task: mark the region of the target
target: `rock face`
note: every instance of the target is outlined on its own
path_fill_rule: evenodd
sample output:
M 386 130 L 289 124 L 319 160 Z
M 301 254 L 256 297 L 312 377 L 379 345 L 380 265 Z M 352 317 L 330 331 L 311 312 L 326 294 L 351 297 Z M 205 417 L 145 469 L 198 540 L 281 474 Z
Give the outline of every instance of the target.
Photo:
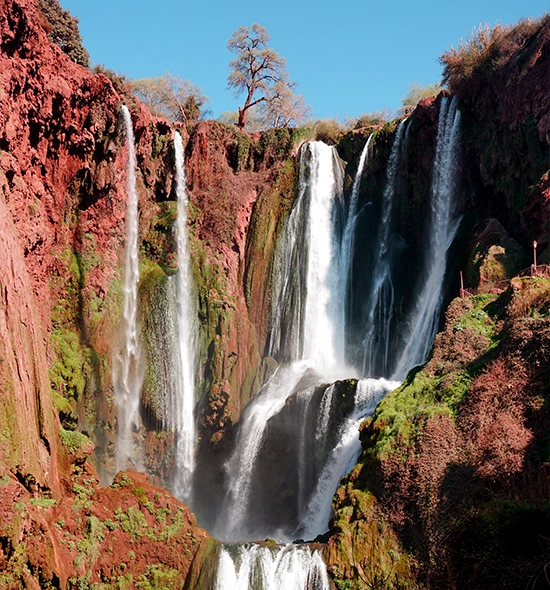
M 120 476 L 111 488 L 101 488 L 96 473 L 87 459 L 95 447 L 85 435 L 73 430 L 77 426 L 101 443 L 110 437 L 96 435 L 101 425 L 114 426 L 110 396 L 110 357 L 120 305 L 120 284 L 125 208 L 124 180 L 126 163 L 118 109 L 122 99 L 132 111 L 139 144 L 138 157 L 142 170 L 140 196 L 142 200 L 141 231 L 149 240 L 152 253 L 160 263 L 170 256 L 168 232 L 157 226 L 171 190 L 171 174 L 158 167 L 170 167 L 170 158 L 153 158 L 168 151 L 163 139 L 171 136 L 172 130 L 164 121 L 153 121 L 148 112 L 129 96 L 120 95 L 104 75 L 92 75 L 48 42 L 37 5 L 31 0 L 6 0 L 0 6 L 0 349 L 0 524 L 2 587 L 66 587 L 84 583 L 113 583 L 163 579 L 167 588 L 179 586 L 178 580 L 185 577 L 194 554 L 207 537 L 186 508 L 163 490 L 151 486 L 141 475 Z M 181 544 L 182 552 L 170 554 L 168 540 Z
M 101 487 L 93 462 L 105 482 L 113 478 L 116 423 L 111 370 L 121 312 L 125 232 L 127 154 L 119 104 L 130 109 L 136 141 L 141 277 L 139 291 L 142 329 L 153 326 L 149 302 L 166 299 L 168 277 L 177 271 L 173 226 L 177 214 L 174 176 L 173 125 L 153 117 L 132 95 L 123 80 L 109 72 L 91 74 L 48 41 L 43 18 L 34 0 L 0 0 L 0 571 L 7 588 L 153 583 L 169 588 L 207 578 L 214 548 L 186 508 L 155 484 L 170 484 L 175 433 L 162 429 L 162 399 L 153 381 L 144 388 L 139 441 L 152 484 L 136 473 L 118 474 L 111 487 Z M 361 432 L 365 453 L 334 499 L 335 519 L 326 554 L 333 577 L 341 587 L 414 587 L 419 582 L 436 585 L 449 578 L 458 586 L 472 567 L 481 588 L 502 582 L 486 563 L 535 576 L 548 549 L 543 541 L 538 553 L 533 538 L 548 539 L 545 480 L 539 467 L 547 461 L 548 286 L 543 279 L 515 279 L 498 298 L 493 287 L 529 264 L 529 244 L 536 238 L 542 261 L 548 261 L 548 232 L 550 113 L 548 88 L 550 21 L 547 17 L 495 43 L 490 69 L 482 65 L 467 77 L 449 80 L 451 91 L 459 97 L 463 122 L 457 212 L 463 216 L 445 279 L 446 303 L 458 292 L 458 269 L 465 268 L 469 285 L 487 294 L 452 302 L 428 365 L 387 398 Z M 216 478 L 234 436 L 241 412 L 277 364 L 265 354 L 271 319 L 272 278 L 276 243 L 295 198 L 298 147 L 308 131 L 280 129 L 249 136 L 217 121 L 203 121 L 178 129 L 184 138 L 189 199 L 189 231 L 199 319 L 198 460 L 211 461 L 208 477 Z M 422 101 L 408 119 L 406 158 L 395 208 L 396 265 L 401 269 L 395 288 L 400 313 L 406 311 L 408 290 L 422 265 L 441 97 Z M 373 157 L 367 162 L 358 207 L 380 209 L 389 155 L 397 132 L 395 121 L 375 130 Z M 344 135 L 336 146 L 346 167 L 345 199 L 349 197 L 359 155 L 372 128 Z M 364 215 L 354 242 L 358 253 L 368 252 L 373 226 Z M 169 342 L 151 328 L 146 349 L 149 365 Z M 367 289 L 368 264 L 354 267 L 356 290 Z M 270 447 L 274 458 L 287 443 L 276 436 Z M 530 548 L 522 553 L 514 537 Z M 289 488 L 281 476 L 279 489 Z
M 136 144 L 141 268 L 140 301 L 154 300 L 168 276 L 177 270 L 172 227 L 176 214 L 172 125 L 151 115 L 130 93 L 123 80 L 105 70 L 95 75 L 74 63 L 47 39 L 46 22 L 34 0 L 4 0 L 0 12 L 0 247 L 2 262 L 0 266 L 0 416 L 2 421 L 0 467 L 4 521 L 0 561 L 16 588 L 19 582 L 48 584 L 120 582 L 121 578 L 145 582 L 162 573 L 167 587 L 185 578 L 190 561 L 206 536 L 178 502 L 131 475 L 139 501 L 122 508 L 123 490 L 119 478 L 111 488 L 101 488 L 90 460 L 96 465 L 105 481 L 113 477 L 116 424 L 111 369 L 121 311 L 125 232 L 127 155 L 119 105 L 124 102 L 131 112 Z M 257 302 L 250 292 L 269 281 L 269 260 L 281 222 L 294 196 L 294 163 L 290 156 L 296 138 L 286 129 L 251 139 L 227 125 L 206 122 L 179 130 L 186 143 L 191 248 L 201 324 L 199 341 L 201 438 L 206 446 L 219 441 L 258 387 L 266 368 L 260 368 L 270 310 L 269 288 Z M 141 443 L 147 468 L 157 483 L 171 480 L 173 433 L 163 431 L 157 416 L 159 403 L 150 387 L 143 400 Z M 134 539 L 162 543 L 151 517 L 168 529 L 166 541 L 175 542 L 185 533 L 185 550 L 176 558 L 159 555 L 158 560 L 168 568 L 164 573 L 144 566 L 153 545 L 131 559 L 125 573 L 96 561 L 103 551 L 127 554 Z M 53 556 L 39 556 L 27 537 L 40 529 Z M 123 510 L 138 529 L 109 543 L 105 539 L 127 525 L 116 509 Z M 60 506 L 70 505 L 75 517 L 67 529 L 55 525 Z M 264 263 L 245 264 L 247 252 L 260 246 L 267 254 Z M 105 514 L 95 513 L 95 504 L 112 504 Z M 256 227 L 257 240 L 250 243 L 248 226 Z M 164 518 L 168 508 L 175 513 L 173 522 Z M 270 234 L 262 233 L 268 222 Z

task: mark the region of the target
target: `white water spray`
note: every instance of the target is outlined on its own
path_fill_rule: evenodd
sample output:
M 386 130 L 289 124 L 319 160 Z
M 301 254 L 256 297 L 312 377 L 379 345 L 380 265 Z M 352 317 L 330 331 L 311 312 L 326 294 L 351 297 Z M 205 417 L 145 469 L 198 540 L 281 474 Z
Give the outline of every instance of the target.
M 192 477 L 195 465 L 195 423 L 193 414 L 195 402 L 195 373 L 196 341 L 198 330 L 194 305 L 194 294 L 190 263 L 190 255 L 187 228 L 187 213 L 188 201 L 184 163 L 184 150 L 181 135 L 176 131 L 174 137 L 176 172 L 176 188 L 178 213 L 176 225 L 176 235 L 178 262 L 178 272 L 176 276 L 177 332 L 177 357 L 175 365 L 177 368 L 175 398 L 170 399 L 166 422 L 176 430 L 177 439 L 175 465 L 174 494 L 185 502 L 189 502 L 192 486 Z
M 126 241 L 123 315 L 119 331 L 122 342 L 121 347 L 113 360 L 113 381 L 117 414 L 117 441 L 116 458 L 117 470 L 127 469 L 130 460 L 135 467 L 140 467 L 141 458 L 138 452 L 132 450 L 132 432 L 140 428 L 139 412 L 140 396 L 143 379 L 143 365 L 138 335 L 137 316 L 137 296 L 139 277 L 138 199 L 136 184 L 136 161 L 132 121 L 128 108 L 123 104 L 122 109 L 128 155 L 127 178 L 127 187 L 128 195 L 126 217 Z
M 269 419 L 281 411 L 284 406 L 286 400 L 293 392 L 309 366 L 307 362 L 301 361 L 278 367 L 268 382 L 264 385 L 255 398 L 247 407 L 243 415 L 234 453 L 228 462 L 226 470 L 229 477 L 229 483 L 225 505 L 223 512 L 223 522 L 216 532 L 219 538 L 230 540 L 245 540 L 249 534 L 246 524 L 249 507 L 251 485 L 255 466 L 258 454 L 265 435 L 265 430 Z
M 344 303 L 339 296 L 340 274 L 340 246 L 333 230 L 334 202 L 341 199 L 343 187 L 343 171 L 341 163 L 334 149 L 320 142 L 309 142 L 302 147 L 300 163 L 299 195 L 286 225 L 284 239 L 275 264 L 279 284 L 274 287 L 278 294 L 269 349 L 269 355 L 287 361 L 305 359 L 326 374 L 343 366 L 344 334 Z
M 220 552 L 220 557 L 215 590 L 246 590 L 260 588 L 264 590 L 330 590 L 330 585 L 324 564 L 320 552 L 305 546 L 295 546 L 291 545 L 272 547 L 243 544 L 244 545 L 222 546 Z
M 426 265 L 426 276 L 420 293 L 417 299 L 407 333 L 406 344 L 401 354 L 393 375 L 394 379 L 403 379 L 411 368 L 426 361 L 436 333 L 440 315 L 443 297 L 443 280 L 445 275 L 448 250 L 456 234 L 460 219 L 453 216 L 453 202 L 457 162 L 457 143 L 460 120 L 460 112 L 457 107 L 457 100 L 455 96 L 449 106 L 449 99 L 445 97 L 441 102 L 432 185 L 430 235 Z

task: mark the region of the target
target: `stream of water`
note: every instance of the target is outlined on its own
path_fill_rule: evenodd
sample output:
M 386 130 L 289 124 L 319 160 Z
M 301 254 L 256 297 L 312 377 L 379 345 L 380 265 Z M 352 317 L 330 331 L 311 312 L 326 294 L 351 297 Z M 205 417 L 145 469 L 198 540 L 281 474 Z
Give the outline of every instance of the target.
M 119 330 L 121 344 L 113 361 L 113 381 L 117 414 L 117 435 L 116 464 L 117 470 L 123 470 L 131 466 L 142 467 L 140 450 L 134 447 L 132 433 L 140 428 L 139 411 L 141 386 L 143 381 L 143 363 L 137 323 L 137 297 L 139 278 L 138 196 L 136 186 L 136 169 L 135 142 L 132 122 L 129 110 L 123 104 L 122 111 L 128 157 L 127 168 L 127 195 L 125 268 L 123 294 L 124 298 L 123 315 Z
M 170 401 L 167 413 L 177 434 L 177 439 L 175 463 L 174 494 L 185 502 L 190 503 L 192 490 L 192 479 L 195 466 L 195 421 L 194 417 L 197 334 L 198 334 L 197 315 L 194 303 L 196 299 L 190 264 L 191 263 L 187 225 L 187 213 L 188 201 L 184 161 L 184 147 L 180 133 L 175 131 L 174 142 L 176 169 L 176 187 L 178 214 L 176 224 L 176 233 L 178 268 L 176 276 L 177 333 L 176 394 Z

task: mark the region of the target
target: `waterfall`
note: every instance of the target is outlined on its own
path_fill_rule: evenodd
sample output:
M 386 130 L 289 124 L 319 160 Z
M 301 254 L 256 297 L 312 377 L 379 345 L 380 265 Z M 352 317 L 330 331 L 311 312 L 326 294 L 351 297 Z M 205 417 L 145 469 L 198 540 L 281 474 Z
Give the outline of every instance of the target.
M 371 377 L 378 375 L 388 375 L 391 362 L 390 353 L 390 332 L 394 303 L 394 290 L 391 273 L 390 238 L 391 233 L 392 211 L 394 203 L 394 195 L 397 189 L 398 171 L 401 161 L 406 150 L 405 131 L 407 118 L 399 124 L 388 162 L 386 186 L 383 193 L 381 215 L 377 239 L 377 248 L 374 258 L 372 284 L 370 295 L 367 299 L 366 307 L 368 311 L 364 331 L 363 349 L 364 353 L 363 362 L 363 375 Z
M 406 334 L 406 343 L 393 374 L 394 379 L 403 379 L 411 368 L 426 361 L 435 337 L 440 315 L 443 297 L 443 280 L 445 275 L 448 250 L 456 234 L 460 219 L 453 216 L 453 202 L 457 162 L 457 144 L 460 120 L 460 112 L 457 107 L 457 98 L 454 96 L 449 106 L 449 99 L 445 97 L 441 101 L 431 195 L 431 215 L 425 277 L 422 282 L 422 288 L 418 296 Z
M 327 373 L 343 365 L 344 335 L 344 303 L 339 296 L 340 274 L 340 243 L 333 227 L 334 205 L 342 199 L 343 181 L 343 169 L 335 150 L 321 142 L 308 142 L 302 147 L 300 161 L 299 194 L 286 226 L 284 238 L 275 263 L 277 283 L 274 290 L 279 292 L 274 313 L 274 318 L 268 353 L 278 360 L 289 362 L 306 358 L 317 369 Z
M 324 564 L 320 552 L 305 546 L 295 546 L 291 545 L 271 547 L 248 544 L 228 545 L 221 547 L 215 590 L 247 590 L 251 588 L 260 588 L 264 590 L 330 590 L 330 585 Z
M 270 379 L 244 411 L 234 452 L 229 461 L 226 469 L 229 479 L 226 501 L 222 514 L 223 518 L 216 531 L 217 537 L 228 540 L 246 540 L 252 532 L 248 526 L 250 493 L 255 465 L 269 419 L 282 410 L 287 398 L 292 394 L 308 367 L 308 362 L 302 361 L 279 367 Z
M 137 323 L 137 294 L 139 279 L 138 197 L 136 187 L 136 162 L 133 127 L 129 111 L 124 104 L 122 110 L 128 155 L 127 176 L 127 193 L 125 270 L 123 294 L 124 298 L 123 315 L 119 331 L 121 347 L 113 360 L 113 382 L 117 412 L 117 439 L 116 458 L 117 470 L 127 469 L 130 459 L 136 467 L 142 459 L 132 449 L 132 432 L 140 428 L 139 412 L 140 395 L 143 378 L 143 370 Z
M 276 266 L 280 277 L 279 294 L 275 308 L 270 354 L 284 362 L 245 410 L 242 417 L 235 450 L 226 467 L 229 482 L 219 535 L 229 540 L 245 540 L 252 532 L 249 522 L 249 505 L 251 485 L 259 451 L 263 442 L 268 421 L 282 409 L 288 397 L 295 392 L 299 382 L 308 374 L 316 374 L 315 385 L 323 379 L 334 380 L 337 372 L 342 367 L 344 346 L 343 335 L 344 304 L 338 296 L 340 265 L 338 240 L 333 229 L 334 206 L 342 197 L 343 173 L 341 164 L 334 149 L 320 142 L 308 142 L 301 149 L 298 197 L 287 223 L 281 249 L 278 253 Z
M 295 535 L 307 539 L 313 539 L 325 532 L 327 524 L 331 516 L 331 501 L 340 480 L 353 466 L 356 462 L 361 450 L 361 446 L 358 435 L 358 430 L 362 421 L 373 413 L 376 406 L 385 394 L 399 386 L 400 382 L 394 382 L 381 379 L 363 379 L 358 381 L 355 394 L 354 405 L 354 410 L 342 425 L 337 435 L 338 443 L 331 451 L 326 461 L 322 472 L 317 481 L 317 485 L 310 499 L 300 527 Z M 327 418 L 322 421 L 324 429 Z M 327 413 L 327 408 L 325 404 L 323 410 Z
M 353 183 L 348 212 L 342 238 L 341 255 L 341 299 L 344 303 L 345 323 L 347 324 L 349 315 L 348 308 L 350 299 L 349 288 L 349 283 L 351 278 L 354 243 L 358 214 L 357 209 L 361 179 L 374 134 L 373 132 L 368 138 L 361 153 L 356 173 Z M 347 330 L 344 329 L 344 335 Z
M 193 305 L 194 294 L 190 263 L 190 257 L 187 228 L 187 211 L 188 201 L 184 163 L 184 151 L 181 135 L 176 130 L 174 137 L 176 172 L 176 187 L 178 214 L 176 225 L 176 234 L 178 265 L 178 272 L 176 276 L 177 332 L 177 351 L 175 396 L 170 397 L 167 415 L 168 423 L 176 430 L 177 438 L 175 465 L 174 494 L 189 503 L 195 459 L 195 423 L 193 414 L 195 402 L 195 369 L 196 341 L 198 330 L 196 323 L 196 313 Z

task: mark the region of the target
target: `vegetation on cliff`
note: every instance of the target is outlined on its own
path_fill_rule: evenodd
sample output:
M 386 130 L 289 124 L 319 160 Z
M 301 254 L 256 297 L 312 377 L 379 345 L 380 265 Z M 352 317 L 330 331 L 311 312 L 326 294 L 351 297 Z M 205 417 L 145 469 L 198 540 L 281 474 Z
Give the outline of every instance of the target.
M 85 67 L 89 66 L 89 54 L 82 44 L 82 39 L 79 30 L 77 18 L 71 15 L 69 11 L 62 8 L 58 0 L 40 0 L 38 2 L 42 12 L 46 19 L 47 30 L 49 38 L 52 42 L 56 44 L 77 63 Z
M 102 489 L 88 457 L 112 475 L 116 424 L 110 367 L 121 312 L 126 160 L 119 116 L 121 101 L 130 108 L 137 141 L 142 277 L 139 294 L 146 310 L 141 317 L 150 359 L 142 398 L 143 444 L 148 469 L 160 483 L 170 478 L 173 434 L 163 430 L 155 351 L 167 345 L 165 327 L 154 324 L 150 305 L 166 305 L 169 275 L 177 271 L 172 228 L 175 219 L 173 125 L 151 116 L 126 80 L 100 67 L 93 76 L 49 44 L 45 33 L 78 63 L 87 63 L 75 21 L 53 1 L 41 0 L 42 17 L 32 0 L 7 0 L 5 13 L 0 14 L 0 69 L 5 83 L 0 98 L 0 245 L 7 256 L 0 272 L 0 374 L 0 584 L 13 589 L 37 580 L 44 587 L 176 587 L 196 559 L 192 576 L 212 578 L 204 569 L 217 552 L 184 506 L 137 474 L 119 475 L 112 486 Z M 462 233 L 453 264 L 468 261 L 468 281 L 487 293 L 452 302 L 430 362 L 384 400 L 362 432 L 364 455 L 335 497 L 333 531 L 327 554 L 337 588 L 412 587 L 419 581 L 432 585 L 469 580 L 487 589 L 518 579 L 539 583 L 550 555 L 547 465 L 549 459 L 550 284 L 546 278 L 515 278 L 504 293 L 496 293 L 501 283 L 526 265 L 526 247 L 536 238 L 542 251 L 548 244 L 549 64 L 549 17 L 510 29 L 482 30 L 462 47 L 442 57 L 450 90 L 460 97 L 464 117 L 461 210 L 480 226 Z M 375 131 L 376 155 L 368 164 L 359 204 L 379 203 L 397 122 L 373 115 L 357 121 L 353 132 L 344 133 L 337 121 L 318 122 L 313 128 L 278 128 L 251 135 L 223 123 L 201 121 L 179 127 L 185 139 L 188 173 L 190 237 L 201 324 L 199 402 L 201 450 L 217 448 L 276 363 L 264 357 L 270 324 L 272 270 L 276 243 L 295 198 L 297 150 L 303 140 L 317 138 L 335 144 L 346 165 L 348 193 L 365 137 Z M 403 262 L 403 281 L 418 268 L 423 236 L 418 230 L 425 216 L 440 99 L 422 101 L 410 118 L 409 191 L 400 197 L 400 233 L 418 254 Z M 184 123 L 196 120 L 202 97 L 189 90 L 189 98 L 161 97 Z
M 550 548 L 541 540 L 548 536 L 550 520 L 545 465 L 548 460 L 548 411 L 550 396 L 547 379 L 550 357 L 548 338 L 550 331 L 550 279 L 515 278 L 501 295 L 481 295 L 453 301 L 447 312 L 445 329 L 438 335 L 430 362 L 421 370 L 411 372 L 404 384 L 381 401 L 372 419 L 364 424 L 361 435 L 364 451 L 360 463 L 347 478 L 345 491 L 339 491 L 335 499 L 334 545 L 342 534 L 339 523 L 353 493 L 372 493 L 381 505 L 380 526 L 390 525 L 399 540 L 398 547 L 411 555 L 419 580 L 434 588 L 446 580 L 457 585 L 466 579 L 477 588 L 498 588 L 504 583 L 516 588 L 528 580 L 535 588 L 542 582 Z M 366 517 L 360 515 L 351 520 L 351 526 L 358 526 Z M 362 553 L 356 559 L 367 559 Z

